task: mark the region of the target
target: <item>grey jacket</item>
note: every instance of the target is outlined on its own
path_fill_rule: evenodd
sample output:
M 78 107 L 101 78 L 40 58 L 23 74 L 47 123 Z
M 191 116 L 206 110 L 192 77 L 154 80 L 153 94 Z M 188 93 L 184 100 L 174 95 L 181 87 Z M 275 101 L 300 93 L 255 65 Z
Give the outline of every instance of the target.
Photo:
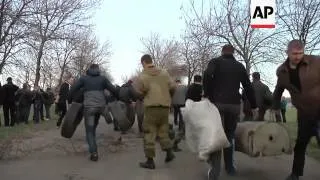
M 100 76 L 100 71 L 96 70 L 89 69 L 86 76 L 82 76 L 72 87 L 70 91 L 69 96 L 73 96 L 75 92 L 81 88 L 84 88 L 84 106 L 87 107 L 102 107 L 106 105 L 106 98 L 104 92 L 105 88 L 106 89 L 112 93 L 115 97 L 119 97 L 116 89 L 106 77 L 102 76 Z
M 175 105 L 184 105 L 186 100 L 187 88 L 185 85 L 178 85 L 172 99 L 172 104 Z

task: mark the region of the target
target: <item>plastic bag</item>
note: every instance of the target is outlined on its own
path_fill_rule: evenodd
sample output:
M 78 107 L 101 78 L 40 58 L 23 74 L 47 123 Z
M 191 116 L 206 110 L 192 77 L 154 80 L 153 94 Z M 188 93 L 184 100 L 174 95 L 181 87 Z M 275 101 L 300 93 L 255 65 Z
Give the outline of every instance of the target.
M 187 144 L 192 152 L 198 153 L 199 160 L 207 161 L 211 153 L 222 149 L 230 146 L 229 142 L 225 134 L 222 124 L 220 115 L 218 110 L 215 105 L 211 103 L 207 98 L 199 102 L 195 102 L 189 99 L 186 102 L 186 107 L 182 108 L 182 112 L 184 117 L 186 130 L 186 140 Z

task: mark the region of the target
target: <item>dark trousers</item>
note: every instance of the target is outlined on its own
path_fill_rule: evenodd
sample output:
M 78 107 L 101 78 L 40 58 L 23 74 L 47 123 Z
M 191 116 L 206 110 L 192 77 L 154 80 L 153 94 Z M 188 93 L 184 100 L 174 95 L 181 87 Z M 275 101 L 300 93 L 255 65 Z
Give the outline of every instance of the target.
M 266 108 L 262 107 L 260 109 L 259 107 L 258 113 L 258 117 L 257 121 L 264 121 L 264 117 L 266 112 Z
M 296 143 L 294 150 L 294 157 L 292 170 L 292 174 L 296 175 L 297 176 L 303 176 L 304 167 L 305 161 L 305 155 L 308 143 L 312 137 L 317 135 L 318 125 L 318 123 L 320 119 L 320 115 L 309 115 L 298 111 L 298 131 Z
M 137 101 L 136 103 L 135 112 L 137 115 L 138 124 L 139 132 L 142 133 L 143 131 L 143 125 L 142 127 L 144 116 L 144 106 L 142 101 Z
M 59 114 L 59 118 L 57 122 L 57 126 L 60 126 L 65 115 L 67 111 L 67 107 L 66 103 L 58 103 L 57 105 Z
M 19 114 L 18 119 L 19 122 L 22 123 L 28 124 L 28 121 L 30 113 L 31 105 L 24 105 L 22 106 L 23 105 L 19 106 L 18 111 L 19 111 L 18 114 Z
M 184 107 L 184 105 L 173 105 L 174 111 L 174 122 L 177 126 L 178 123 L 179 127 L 179 130 L 182 130 L 184 127 L 183 117 L 181 111 L 181 107 Z
M 89 148 L 89 152 L 92 153 L 97 152 L 96 135 L 96 128 L 97 128 L 100 116 L 102 113 L 104 108 L 103 107 L 99 108 L 91 108 L 85 107 L 84 110 L 85 125 L 86 133 L 86 138 Z
M 283 123 L 286 123 L 286 109 L 281 109 L 281 111 Z
M 16 107 L 14 103 L 7 103 L 3 105 L 3 109 L 4 117 L 5 125 L 7 128 L 10 124 L 10 126 L 14 126 L 15 125 L 16 111 Z
M 45 104 L 46 117 L 47 119 L 51 119 L 51 115 L 50 111 L 51 107 L 51 104 Z
M 34 105 L 33 119 L 34 123 L 38 124 L 40 121 L 40 119 L 42 119 L 43 114 L 42 110 L 43 112 L 43 104 L 40 102 L 34 102 L 34 103 L 33 107 Z
M 235 132 L 239 118 L 240 109 L 240 105 L 222 104 L 216 104 L 216 105 L 219 110 L 221 118 L 225 133 L 231 145 L 230 147 L 223 149 L 224 153 L 223 152 L 224 158 L 225 170 L 229 171 L 235 168 L 234 164 L 234 160 L 235 142 L 234 143 L 235 136 Z M 221 151 L 217 151 L 217 152 L 212 153 L 210 158 L 209 161 L 211 165 L 214 172 L 214 175 L 217 176 L 216 179 L 220 176 L 221 156 Z

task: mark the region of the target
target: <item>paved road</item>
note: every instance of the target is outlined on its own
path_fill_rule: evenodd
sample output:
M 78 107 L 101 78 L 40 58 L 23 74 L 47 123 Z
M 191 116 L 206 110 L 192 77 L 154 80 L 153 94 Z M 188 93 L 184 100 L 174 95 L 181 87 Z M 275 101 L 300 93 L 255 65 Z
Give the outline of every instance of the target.
M 138 162 L 144 159 L 142 145 L 142 139 L 138 137 L 136 132 L 132 131 L 123 136 L 123 143 L 119 144 L 116 140 L 120 135 L 112 130 L 112 126 L 107 126 L 102 120 L 98 130 L 98 139 L 100 158 L 99 162 L 90 162 L 88 159 L 87 149 L 84 137 L 84 129 L 82 124 L 71 141 L 60 137 L 58 129 L 54 129 L 44 132 L 40 132 L 32 139 L 27 140 L 19 146 L 35 149 L 29 156 L 0 162 L 0 174 L 1 180 L 67 180 L 181 180 L 206 180 L 207 166 L 206 164 L 197 160 L 195 155 L 187 151 L 183 144 L 184 151 L 177 154 L 176 160 L 170 164 L 164 164 L 164 153 L 158 148 L 156 161 L 157 169 L 152 171 L 138 168 Z M 285 178 L 291 167 L 291 156 L 283 156 L 268 158 L 250 158 L 240 153 L 236 153 L 236 157 L 239 173 L 237 177 L 230 178 L 223 173 L 221 180 L 281 180 Z M 308 157 L 304 180 L 320 180 L 319 163 Z

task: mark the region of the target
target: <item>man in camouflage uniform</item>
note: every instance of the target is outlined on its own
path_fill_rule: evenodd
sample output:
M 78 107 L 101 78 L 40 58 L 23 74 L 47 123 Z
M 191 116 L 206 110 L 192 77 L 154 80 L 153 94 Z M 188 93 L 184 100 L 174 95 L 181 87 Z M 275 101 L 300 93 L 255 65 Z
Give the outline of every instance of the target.
M 148 161 L 140 163 L 140 167 L 150 169 L 155 169 L 155 164 L 153 159 L 155 156 L 155 145 L 156 137 L 159 137 L 161 147 L 167 154 L 165 160 L 166 163 L 172 161 L 175 157 L 172 150 L 172 143 L 169 137 L 169 109 L 171 102 L 171 97 L 174 92 L 175 88 L 175 84 L 170 77 L 167 71 L 160 69 L 156 68 L 152 60 L 151 56 L 146 54 L 142 56 L 141 61 L 143 68 L 143 72 L 139 76 L 137 82 L 136 89 L 140 94 L 144 96 L 145 118 L 143 122 L 144 140 L 144 147 L 145 155 Z

